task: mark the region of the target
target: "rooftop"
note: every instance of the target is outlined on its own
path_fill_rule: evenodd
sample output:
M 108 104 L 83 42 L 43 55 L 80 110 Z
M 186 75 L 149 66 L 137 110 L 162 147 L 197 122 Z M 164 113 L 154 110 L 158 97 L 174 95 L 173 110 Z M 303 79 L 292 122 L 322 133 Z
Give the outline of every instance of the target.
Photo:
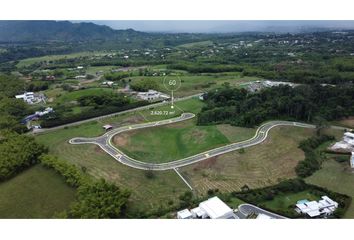
M 221 218 L 231 213 L 233 213 L 232 209 L 229 207 L 222 201 L 217 197 L 213 197 L 201 203 L 200 203 L 199 207 L 205 211 L 211 219 Z

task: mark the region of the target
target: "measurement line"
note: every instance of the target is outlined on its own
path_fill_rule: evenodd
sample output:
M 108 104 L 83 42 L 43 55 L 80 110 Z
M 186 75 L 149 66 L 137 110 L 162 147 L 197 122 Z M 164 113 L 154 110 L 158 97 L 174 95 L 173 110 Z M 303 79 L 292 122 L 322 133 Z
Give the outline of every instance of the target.
M 171 91 L 171 108 L 174 108 L 174 98 L 173 91 Z
M 180 173 L 178 172 L 177 168 L 174 168 L 174 170 L 177 174 L 183 181 L 190 189 L 191 190 L 193 191 L 193 188 L 192 187 Z

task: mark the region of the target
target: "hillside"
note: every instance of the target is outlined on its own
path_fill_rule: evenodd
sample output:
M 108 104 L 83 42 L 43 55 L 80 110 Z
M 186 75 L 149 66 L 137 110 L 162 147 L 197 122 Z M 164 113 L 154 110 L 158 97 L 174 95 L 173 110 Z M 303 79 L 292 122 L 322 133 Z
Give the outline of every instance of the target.
M 0 42 L 23 42 L 54 41 L 83 41 L 99 39 L 103 40 L 114 39 L 119 33 L 123 33 L 126 31 L 116 31 L 106 26 L 102 26 L 91 23 L 72 23 L 68 21 L 0 21 Z M 128 31 L 131 33 L 134 31 Z

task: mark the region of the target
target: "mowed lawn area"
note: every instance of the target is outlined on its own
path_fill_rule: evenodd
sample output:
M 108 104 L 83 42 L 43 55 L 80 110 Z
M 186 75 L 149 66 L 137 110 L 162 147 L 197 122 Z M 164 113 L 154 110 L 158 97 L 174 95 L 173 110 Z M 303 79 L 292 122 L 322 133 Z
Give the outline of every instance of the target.
M 14 177 L 4 182 L 0 183 L 0 218 L 52 218 L 54 214 L 62 211 L 68 209 L 69 205 L 75 200 L 75 189 L 70 187 L 66 184 L 61 176 L 52 170 L 44 168 L 39 164 L 28 169 Z
M 294 206 L 297 202 L 297 201 L 306 199 L 309 201 L 316 201 L 320 200 L 321 196 L 317 196 L 313 194 L 308 190 L 305 191 L 288 194 L 283 194 L 275 196 L 273 200 L 269 201 L 262 202 L 261 204 L 265 206 L 266 208 L 275 211 L 273 212 L 278 212 L 282 210 L 288 209 L 289 210 L 294 210 Z
M 322 164 L 322 168 L 306 179 L 306 182 L 315 185 L 326 188 L 333 191 L 344 194 L 348 195 L 354 199 L 354 174 L 350 168 L 349 163 L 349 155 L 348 157 L 348 161 L 341 163 L 336 162 L 334 159 L 330 158 Z M 343 218 L 354 218 L 354 204 L 352 199 L 352 202 L 345 214 Z
M 190 156 L 218 147 L 229 144 L 234 140 L 244 140 L 253 136 L 255 132 L 255 129 L 236 128 L 227 125 L 219 126 L 214 125 L 206 126 L 196 126 L 196 118 L 183 122 L 171 124 L 165 126 L 155 127 L 126 132 L 115 136 L 113 141 L 116 146 L 130 156 L 140 161 L 158 163 L 162 163 L 180 159 Z
M 302 150 L 298 148 L 299 142 L 313 135 L 315 130 L 294 127 L 282 126 L 271 129 L 267 139 L 262 143 L 258 145 L 244 149 L 245 152 L 239 151 L 232 152 L 181 168 L 180 170 L 199 194 L 205 194 L 210 189 L 218 189 L 223 192 L 240 191 L 242 186 L 247 185 L 251 188 L 258 188 L 273 185 L 285 179 L 296 177 L 295 168 L 299 161 L 304 160 L 304 154 Z

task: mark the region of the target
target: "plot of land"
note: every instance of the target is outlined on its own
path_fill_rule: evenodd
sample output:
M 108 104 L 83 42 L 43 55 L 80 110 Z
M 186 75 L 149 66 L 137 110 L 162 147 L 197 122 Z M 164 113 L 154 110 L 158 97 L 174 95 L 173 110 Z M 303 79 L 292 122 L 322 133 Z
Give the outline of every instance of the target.
M 354 199 L 354 174 L 350 168 L 349 163 L 349 155 L 347 162 L 339 163 L 331 159 L 326 160 L 323 164 L 321 169 L 316 172 L 311 176 L 306 179 L 306 182 L 312 184 L 329 189 L 330 190 L 350 196 Z M 349 208 L 344 216 L 346 218 L 354 218 L 354 206 L 353 200 Z
M 296 175 L 294 169 L 298 162 L 304 159 L 304 154 L 302 150 L 298 148 L 299 142 L 311 136 L 314 132 L 313 130 L 293 127 L 287 127 L 283 126 L 272 129 L 267 139 L 261 144 L 245 149 L 244 154 L 237 151 L 225 154 L 219 157 L 213 158 L 188 166 L 182 168 L 181 172 L 189 181 L 196 190 L 201 194 L 205 194 L 208 189 L 218 189 L 223 192 L 240 191 L 241 187 L 246 184 L 251 188 L 256 188 L 268 186 L 275 184 L 282 180 L 295 177 Z
M 64 182 L 63 178 L 52 170 L 44 168 L 40 165 L 37 165 L 23 172 L 11 179 L 0 184 L 0 218 L 52 218 L 54 214 L 66 210 L 75 198 L 75 189 L 70 187 Z
M 189 189 L 187 187 L 174 171 L 155 172 L 152 179 L 146 177 L 146 172 L 128 167 L 119 163 L 95 145 L 72 145 L 68 143 L 68 140 L 74 137 L 91 137 L 103 134 L 102 126 L 107 123 L 117 126 L 121 126 L 134 123 L 144 122 L 144 119 L 135 112 L 104 119 L 100 121 L 95 121 L 77 126 L 46 133 L 36 137 L 37 140 L 49 147 L 50 153 L 56 155 L 62 159 L 75 164 L 80 167 L 84 167 L 87 171 L 87 173 L 97 178 L 103 178 L 120 186 L 128 188 L 132 191 L 131 201 L 134 208 L 146 211 L 167 205 L 169 201 L 177 204 L 179 196 Z M 197 106 L 201 101 L 194 99 L 178 102 L 179 106 L 192 107 Z M 167 116 L 152 116 L 157 120 L 165 119 Z M 148 109 L 143 113 L 149 114 Z
M 186 157 L 220 146 L 224 145 L 230 142 L 223 134 L 219 132 L 216 126 L 195 126 L 195 120 L 190 120 L 180 123 L 172 124 L 165 126 L 150 128 L 128 132 L 115 136 L 114 141 L 118 148 L 122 150 L 130 156 L 140 161 L 159 163 L 168 162 Z

